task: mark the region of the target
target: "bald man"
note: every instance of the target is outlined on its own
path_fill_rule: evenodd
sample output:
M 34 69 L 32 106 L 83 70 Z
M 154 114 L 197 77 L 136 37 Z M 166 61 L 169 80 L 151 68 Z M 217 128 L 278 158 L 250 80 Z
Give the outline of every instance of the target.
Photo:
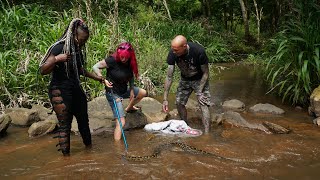
M 181 119 L 187 122 L 187 111 L 185 106 L 187 103 L 188 99 L 192 92 L 195 92 L 199 104 L 202 112 L 202 120 L 204 127 L 205 134 L 210 131 L 210 117 L 209 106 L 211 105 L 210 100 L 210 95 L 208 79 L 209 75 L 208 60 L 205 50 L 201 45 L 191 42 L 187 42 L 187 39 L 183 35 L 178 35 L 172 40 L 171 45 L 171 49 L 168 54 L 167 60 L 168 66 L 167 76 L 165 81 L 164 92 L 163 105 L 162 107 L 164 112 L 168 112 L 168 94 L 172 83 L 174 70 L 176 64 L 178 66 L 181 72 L 181 76 L 178 88 L 176 94 L 176 104 L 179 115 Z

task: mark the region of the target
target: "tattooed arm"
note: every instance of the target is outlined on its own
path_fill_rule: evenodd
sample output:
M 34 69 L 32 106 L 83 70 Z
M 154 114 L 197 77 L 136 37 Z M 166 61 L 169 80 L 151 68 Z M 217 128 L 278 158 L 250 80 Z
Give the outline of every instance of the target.
M 199 92 L 203 92 L 203 89 L 208 79 L 209 75 L 209 69 L 208 64 L 203 64 L 202 66 L 201 64 L 201 69 L 203 73 L 203 75 L 200 81 L 200 85 L 199 89 L 202 90 Z
M 103 65 L 103 61 L 99 61 L 101 62 L 96 63 L 93 67 L 94 74 L 93 72 L 90 72 L 85 69 L 83 69 L 84 74 L 83 75 L 90 78 L 100 82 L 103 83 L 104 83 L 104 78 L 101 73 L 101 69 L 105 68 L 105 66 L 106 68 L 105 61 Z
M 107 64 L 106 64 L 105 60 L 102 60 L 98 62 L 92 67 L 94 73 L 98 76 L 102 76 L 101 70 L 105 68 L 107 68 Z
M 173 78 L 173 74 L 175 69 L 175 65 L 169 65 L 168 68 L 167 74 L 164 87 L 164 91 L 163 104 L 163 110 L 164 112 L 168 112 L 168 99 L 167 101 L 169 91 L 171 87 Z
M 203 91 L 204 87 L 208 80 L 209 75 L 209 71 L 208 64 L 203 64 L 205 65 L 201 65 L 201 68 L 203 72 L 203 75 L 200 81 L 199 87 L 199 91 L 197 93 L 196 91 L 197 98 L 200 104 L 203 106 L 205 105 L 210 106 L 210 101 L 208 101 L 208 100 L 203 93 Z

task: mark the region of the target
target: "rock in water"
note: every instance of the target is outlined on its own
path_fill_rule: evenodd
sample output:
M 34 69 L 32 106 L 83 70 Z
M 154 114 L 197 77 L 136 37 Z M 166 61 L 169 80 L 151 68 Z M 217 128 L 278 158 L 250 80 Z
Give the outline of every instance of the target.
M 276 134 L 288 134 L 291 130 L 285 128 L 281 126 L 270 122 L 264 121 L 265 122 L 261 123 L 273 133 Z

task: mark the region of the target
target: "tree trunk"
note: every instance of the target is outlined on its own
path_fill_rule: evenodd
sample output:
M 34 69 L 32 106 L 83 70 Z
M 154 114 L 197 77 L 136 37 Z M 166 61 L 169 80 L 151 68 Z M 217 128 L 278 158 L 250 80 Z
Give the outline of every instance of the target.
M 227 13 L 228 15 L 227 10 L 227 5 L 225 4 L 223 4 L 222 8 L 223 6 L 223 19 L 224 27 L 228 32 L 228 18 L 227 15 L 228 17 Z
M 115 33 L 116 35 L 115 40 L 117 43 L 115 44 L 118 44 L 119 38 L 119 24 L 118 19 L 119 21 L 118 16 L 118 0 L 114 0 L 115 5 L 114 6 L 114 23 L 115 21 L 114 26 Z
M 166 0 L 163 0 L 163 3 L 166 9 L 168 16 L 170 20 L 171 22 L 172 20 L 168 6 Z
M 109 11 L 109 15 L 108 22 L 109 20 L 113 28 L 109 29 L 110 37 L 110 46 L 109 44 L 110 49 L 108 50 L 107 54 L 110 54 L 111 50 L 113 51 L 113 47 L 118 44 L 119 38 L 119 32 L 118 15 L 118 0 L 109 0 L 108 3 L 110 4 Z M 113 8 L 112 6 L 113 4 Z
M 205 0 L 202 0 L 201 2 L 200 0 L 201 4 L 202 13 L 207 19 L 208 15 L 206 9 L 206 5 Z
M 249 40 L 250 34 L 249 29 L 249 25 L 247 8 L 244 2 L 244 0 L 239 0 L 240 5 L 241 7 L 242 15 L 244 23 L 245 37 L 246 40 Z
M 211 16 L 210 4 L 209 0 L 205 0 L 206 4 L 207 14 L 210 19 Z
M 148 6 L 153 8 L 154 3 L 153 0 L 148 0 L 147 6 L 148 4 Z
M 76 0 L 77 7 L 73 12 L 73 16 L 77 18 L 82 18 L 81 8 L 81 4 L 80 4 L 79 0 Z
M 91 11 L 91 0 L 86 0 L 85 2 L 86 6 L 87 22 L 88 27 L 92 29 L 92 32 L 94 32 L 95 27 L 94 27 Z
M 256 16 L 255 14 L 257 21 L 257 41 L 259 44 L 260 40 L 260 23 L 262 16 L 262 9 L 261 7 L 260 12 L 257 5 L 256 0 L 253 0 L 256 12 Z

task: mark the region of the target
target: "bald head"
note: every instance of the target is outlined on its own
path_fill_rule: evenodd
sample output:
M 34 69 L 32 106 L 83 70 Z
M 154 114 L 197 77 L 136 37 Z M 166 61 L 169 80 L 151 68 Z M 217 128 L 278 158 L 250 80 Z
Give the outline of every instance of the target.
M 172 41 L 171 44 L 173 46 L 182 46 L 186 44 L 187 43 L 187 39 L 183 36 L 181 35 L 176 36 Z
M 184 55 L 187 51 L 187 40 L 184 36 L 180 35 L 176 36 L 171 42 L 171 48 L 174 54 L 176 54 L 178 56 Z

